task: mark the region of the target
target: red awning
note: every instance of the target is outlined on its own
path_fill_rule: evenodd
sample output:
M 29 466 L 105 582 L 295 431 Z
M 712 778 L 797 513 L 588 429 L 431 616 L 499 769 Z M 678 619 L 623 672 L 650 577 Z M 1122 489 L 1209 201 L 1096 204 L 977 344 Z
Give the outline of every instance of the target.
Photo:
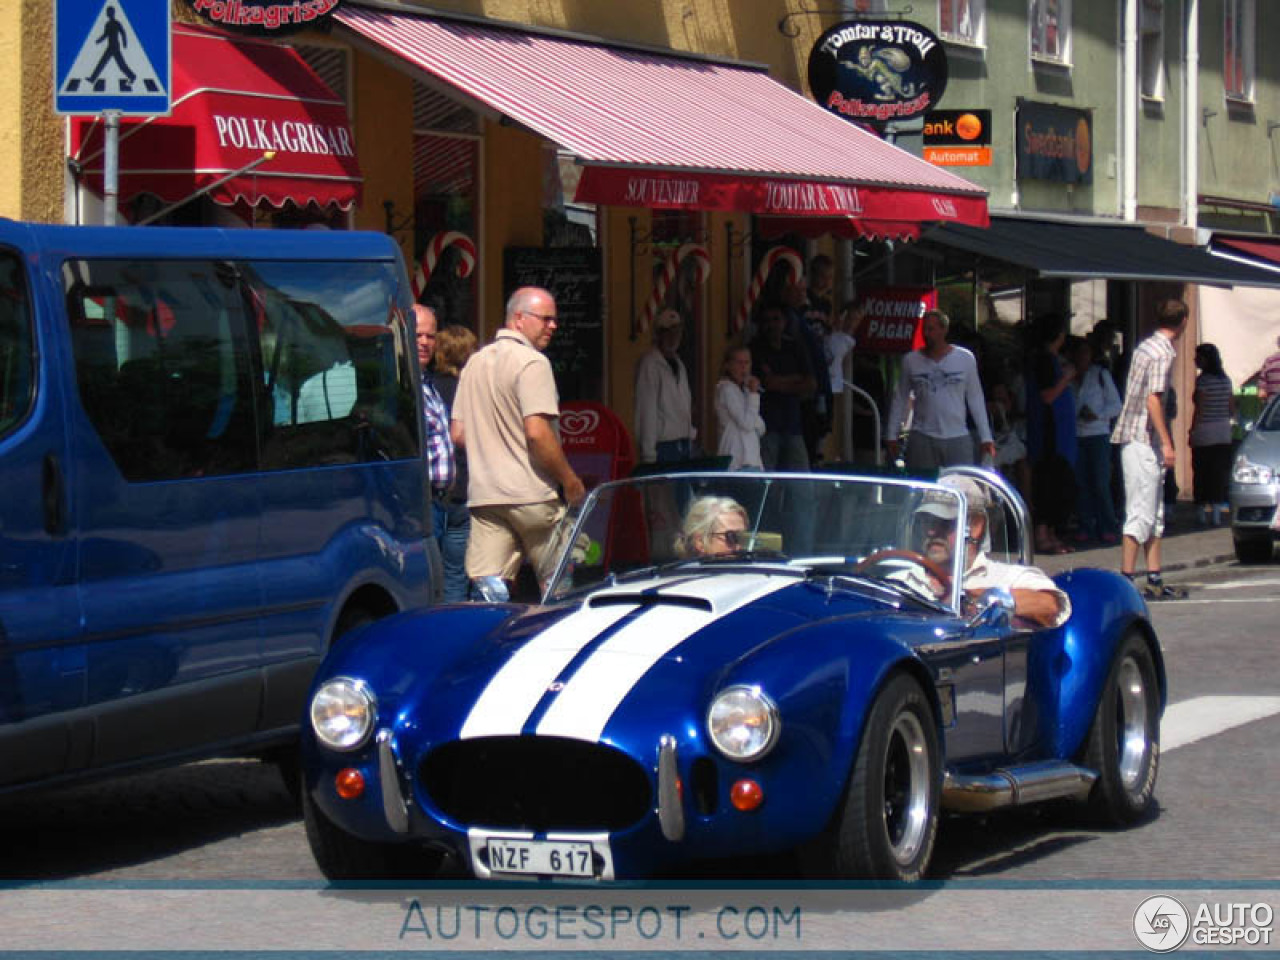
M 292 48 L 267 41 L 237 38 L 186 25 L 172 29 L 173 101 L 170 116 L 121 121 L 119 139 L 119 195 L 124 201 L 142 193 L 153 193 L 168 203 L 176 203 L 273 152 L 269 159 L 215 187 L 209 194 L 220 204 L 268 202 L 278 207 L 290 200 L 302 207 L 311 202 L 348 208 L 360 200 L 361 178 L 345 106 Z M 99 118 L 75 118 L 72 131 L 72 157 L 81 164 L 87 182 L 95 191 L 102 191 L 103 127 Z
M 349 5 L 334 13 L 340 23 L 485 106 L 568 149 L 586 166 L 576 194 L 577 201 L 622 206 L 723 210 L 792 216 L 852 218 L 885 221 L 943 221 L 984 227 L 988 222 L 986 190 L 876 137 L 779 84 L 760 69 L 638 51 L 578 39 Z
M 1251 239 L 1214 235 L 1214 246 L 1228 248 L 1229 252 L 1242 253 L 1248 256 L 1271 263 L 1280 264 L 1280 240 L 1258 239 Z

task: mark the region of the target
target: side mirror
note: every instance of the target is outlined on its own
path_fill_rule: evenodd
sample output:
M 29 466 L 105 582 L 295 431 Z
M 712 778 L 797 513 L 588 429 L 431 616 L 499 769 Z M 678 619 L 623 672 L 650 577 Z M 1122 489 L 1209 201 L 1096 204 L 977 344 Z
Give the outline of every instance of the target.
M 982 593 L 978 601 L 978 608 L 966 625 L 971 630 L 983 626 L 998 628 L 1004 628 L 1008 626 L 1014 614 L 1015 602 L 1011 591 L 1004 587 L 992 587 Z

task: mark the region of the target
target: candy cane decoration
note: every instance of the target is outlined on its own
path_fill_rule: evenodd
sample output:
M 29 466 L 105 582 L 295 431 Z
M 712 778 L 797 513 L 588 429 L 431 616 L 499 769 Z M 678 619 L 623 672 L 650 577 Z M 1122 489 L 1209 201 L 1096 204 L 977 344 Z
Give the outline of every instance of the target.
M 473 241 L 463 233 L 456 231 L 444 231 L 434 235 L 430 241 L 420 263 L 415 268 L 412 280 L 415 300 L 422 295 L 444 249 L 452 245 L 457 245 L 460 255 L 455 275 L 462 278 L 469 277 L 474 270 L 476 259 L 476 249 Z
M 802 258 L 798 252 L 788 247 L 780 246 L 770 249 L 762 259 L 753 278 L 735 319 L 735 330 L 739 331 L 744 328 L 771 272 L 779 262 L 785 263 L 789 269 L 793 283 L 803 277 L 804 270 Z
M 640 330 L 647 330 L 663 306 L 670 286 L 679 270 L 679 264 L 687 258 L 693 257 L 697 270 L 697 280 L 699 284 L 706 282 L 711 272 L 711 260 L 708 250 L 704 245 L 693 243 L 685 243 L 671 252 L 666 259 L 663 270 L 655 281 L 653 290 L 640 317 Z

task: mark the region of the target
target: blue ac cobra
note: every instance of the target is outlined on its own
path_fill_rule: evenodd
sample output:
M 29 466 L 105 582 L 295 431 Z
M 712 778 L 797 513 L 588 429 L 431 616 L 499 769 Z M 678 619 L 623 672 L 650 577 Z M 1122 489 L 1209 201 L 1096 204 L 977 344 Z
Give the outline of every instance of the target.
M 1047 629 L 1019 618 L 1009 590 L 965 591 L 960 550 L 947 566 L 922 553 L 919 525 L 923 505 L 942 503 L 965 531 L 967 502 L 947 485 L 896 478 L 806 474 L 666 474 L 603 484 L 565 522 L 559 566 L 538 605 L 491 602 L 434 607 L 385 619 L 343 639 L 322 664 L 311 692 L 303 736 L 305 822 L 314 857 L 330 879 L 428 876 L 448 862 L 480 878 L 552 877 L 607 881 L 668 875 L 695 861 L 794 851 L 804 872 L 826 877 L 912 881 L 927 874 L 941 815 L 1070 799 L 1086 815 L 1117 825 L 1139 820 L 1153 803 L 1166 684 L 1161 650 L 1138 592 L 1117 574 L 1084 568 L 1055 578 L 1072 610 L 1065 624 Z M 989 492 L 984 552 L 1009 562 L 1027 562 L 1027 507 L 998 476 L 975 468 L 957 468 Z

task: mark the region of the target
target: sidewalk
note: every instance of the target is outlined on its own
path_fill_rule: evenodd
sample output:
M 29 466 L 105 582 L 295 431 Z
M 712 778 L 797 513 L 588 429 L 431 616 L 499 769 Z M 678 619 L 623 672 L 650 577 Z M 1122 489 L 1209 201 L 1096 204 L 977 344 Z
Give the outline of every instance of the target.
M 1180 501 L 1168 520 L 1162 544 L 1162 569 L 1167 574 L 1234 560 L 1235 554 L 1229 527 L 1207 528 L 1197 527 L 1195 523 L 1194 504 Z M 1120 571 L 1121 550 L 1119 545 L 1110 546 L 1098 544 L 1079 547 L 1075 553 L 1063 555 L 1035 554 L 1034 563 L 1051 575 L 1078 567 L 1092 567 Z M 1140 549 L 1137 568 L 1140 573 L 1146 570 Z

